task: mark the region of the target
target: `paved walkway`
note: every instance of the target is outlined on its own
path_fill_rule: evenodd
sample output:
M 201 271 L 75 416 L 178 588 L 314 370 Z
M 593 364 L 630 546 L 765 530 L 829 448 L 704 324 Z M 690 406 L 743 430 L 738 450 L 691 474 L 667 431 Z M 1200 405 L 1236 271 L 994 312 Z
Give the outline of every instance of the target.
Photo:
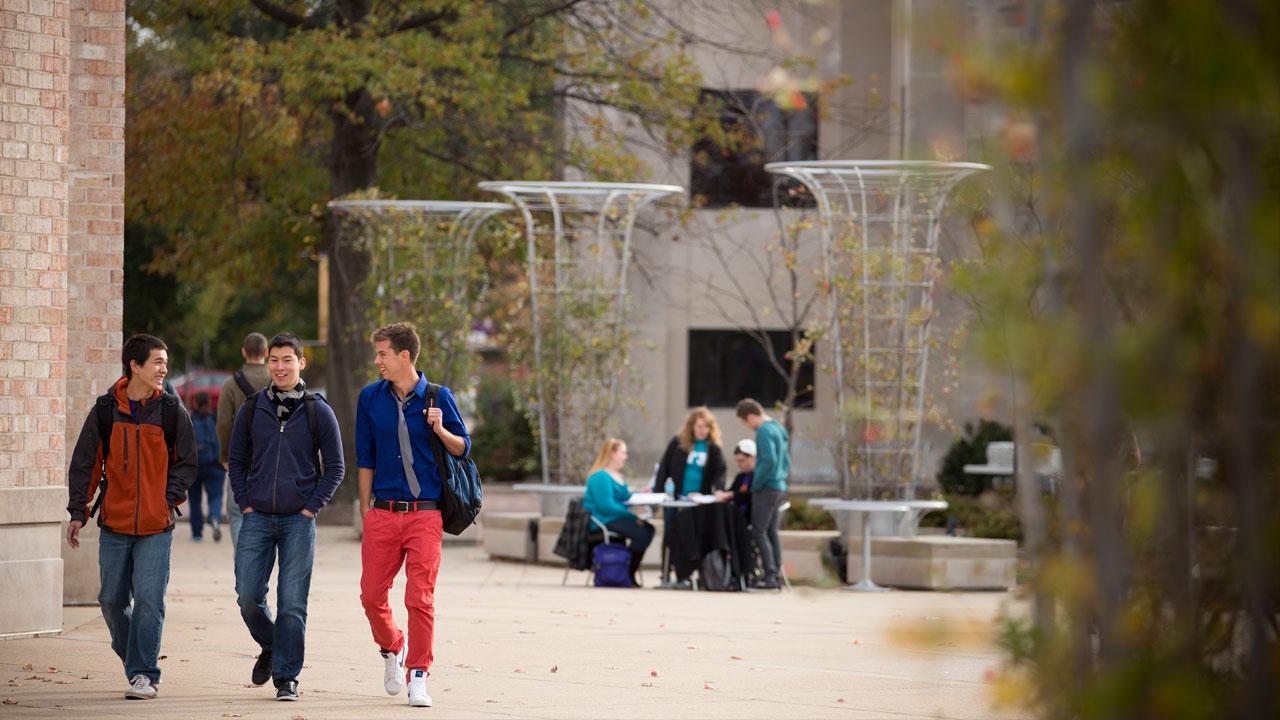
M 307 661 L 300 679 L 301 702 L 277 703 L 270 687 L 252 688 L 247 680 L 256 651 L 234 605 L 230 542 L 193 544 L 182 527 L 176 536 L 161 665 L 164 675 L 158 700 L 124 701 L 125 682 L 97 607 L 67 608 L 62 635 L 0 642 L 0 718 L 340 718 L 384 717 L 489 718 L 985 718 L 1009 716 L 990 709 L 987 672 L 999 666 L 1000 654 L 988 641 L 990 620 L 1011 595 L 895 592 L 875 595 L 803 589 L 785 593 L 724 594 L 585 588 L 583 573 L 571 573 L 568 586 L 561 586 L 562 569 L 490 561 L 474 546 L 447 546 L 437 599 L 436 661 L 430 686 L 435 708 L 409 708 L 403 695 L 392 699 L 382 691 L 381 666 L 358 601 L 359 547 L 347 527 L 322 527 L 310 604 Z

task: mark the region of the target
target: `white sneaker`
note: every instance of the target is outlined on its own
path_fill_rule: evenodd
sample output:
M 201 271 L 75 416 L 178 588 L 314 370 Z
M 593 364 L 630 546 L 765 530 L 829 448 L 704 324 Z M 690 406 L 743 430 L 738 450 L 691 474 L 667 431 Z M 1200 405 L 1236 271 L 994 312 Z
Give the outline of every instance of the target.
M 133 677 L 130 687 L 125 693 L 125 697 L 129 699 L 151 699 L 157 696 L 157 689 L 148 676 L 138 674 Z
M 384 660 L 384 686 L 388 695 L 397 695 L 404 687 L 404 681 L 406 672 L 405 661 L 407 650 L 407 640 L 398 653 L 380 652 Z
M 425 670 L 415 669 L 410 672 L 408 686 L 408 705 L 415 707 L 431 707 L 433 702 L 426 688 L 427 674 Z

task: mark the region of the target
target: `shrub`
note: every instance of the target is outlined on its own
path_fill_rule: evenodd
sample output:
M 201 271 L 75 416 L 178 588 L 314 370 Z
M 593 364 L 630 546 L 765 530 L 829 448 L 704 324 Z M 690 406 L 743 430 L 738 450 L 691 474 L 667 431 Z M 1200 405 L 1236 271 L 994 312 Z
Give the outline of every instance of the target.
M 532 430 L 527 418 L 517 405 L 515 383 L 504 377 L 496 375 L 483 375 L 477 389 L 477 426 L 472 435 L 474 458 L 481 475 L 486 481 L 505 482 L 520 482 L 540 471 L 539 457 Z
M 936 479 L 943 494 L 977 496 L 985 490 L 988 479 L 983 476 L 967 475 L 963 469 L 966 464 L 982 464 L 986 462 L 986 452 L 987 444 L 994 441 L 1009 441 L 1013 439 L 1012 432 L 1009 427 L 994 421 L 980 420 L 976 429 L 972 423 L 966 423 L 964 434 L 955 440 L 944 457 Z
M 781 522 L 781 528 L 792 530 L 836 530 L 835 518 L 827 511 L 817 507 L 810 507 L 806 501 L 795 500 L 787 511 Z

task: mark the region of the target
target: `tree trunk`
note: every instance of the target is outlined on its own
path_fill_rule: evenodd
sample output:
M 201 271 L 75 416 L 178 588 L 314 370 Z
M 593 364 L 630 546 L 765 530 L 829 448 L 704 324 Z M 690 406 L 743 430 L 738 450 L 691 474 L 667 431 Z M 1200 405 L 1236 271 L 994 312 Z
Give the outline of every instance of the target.
M 328 398 L 342 430 L 344 455 L 349 476 L 354 477 L 356 468 L 354 439 L 356 398 L 368 375 L 371 353 L 367 340 L 370 329 L 366 327 L 360 293 L 369 268 L 369 261 L 364 251 L 353 244 L 354 237 L 340 232 L 337 217 L 330 216 L 326 226 L 331 254 L 330 265 L 328 376 Z M 376 183 L 377 140 L 373 131 L 374 117 L 373 102 L 367 92 L 362 90 L 348 95 L 343 102 L 351 115 L 338 110 L 332 113 L 334 128 L 331 150 L 331 195 L 336 198 L 354 191 L 371 187 Z

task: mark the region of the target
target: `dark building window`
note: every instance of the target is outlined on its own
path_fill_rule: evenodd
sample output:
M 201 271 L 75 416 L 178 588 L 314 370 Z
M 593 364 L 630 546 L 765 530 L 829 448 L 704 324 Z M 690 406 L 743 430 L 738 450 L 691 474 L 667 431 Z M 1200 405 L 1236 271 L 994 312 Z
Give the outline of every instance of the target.
M 766 173 L 764 163 L 787 160 L 816 160 L 818 155 L 817 95 L 804 93 L 805 107 L 785 111 L 772 100 L 753 90 L 703 90 L 700 96 L 700 105 L 716 110 L 726 138 L 724 145 L 710 138 L 699 139 L 693 146 L 690 185 L 695 207 L 722 207 L 732 205 L 748 207 L 774 207 L 776 197 L 777 205 L 791 207 L 813 207 L 813 199 L 796 181 Z
M 785 399 L 787 383 L 770 362 L 764 345 L 753 335 L 743 331 L 718 329 L 690 329 L 688 348 L 688 406 L 734 407 L 740 399 L 752 397 L 767 408 Z M 814 365 L 810 360 L 800 367 L 796 407 L 813 408 Z M 784 331 L 768 331 L 777 360 L 785 368 L 788 362 L 784 357 L 792 348 L 790 332 Z

